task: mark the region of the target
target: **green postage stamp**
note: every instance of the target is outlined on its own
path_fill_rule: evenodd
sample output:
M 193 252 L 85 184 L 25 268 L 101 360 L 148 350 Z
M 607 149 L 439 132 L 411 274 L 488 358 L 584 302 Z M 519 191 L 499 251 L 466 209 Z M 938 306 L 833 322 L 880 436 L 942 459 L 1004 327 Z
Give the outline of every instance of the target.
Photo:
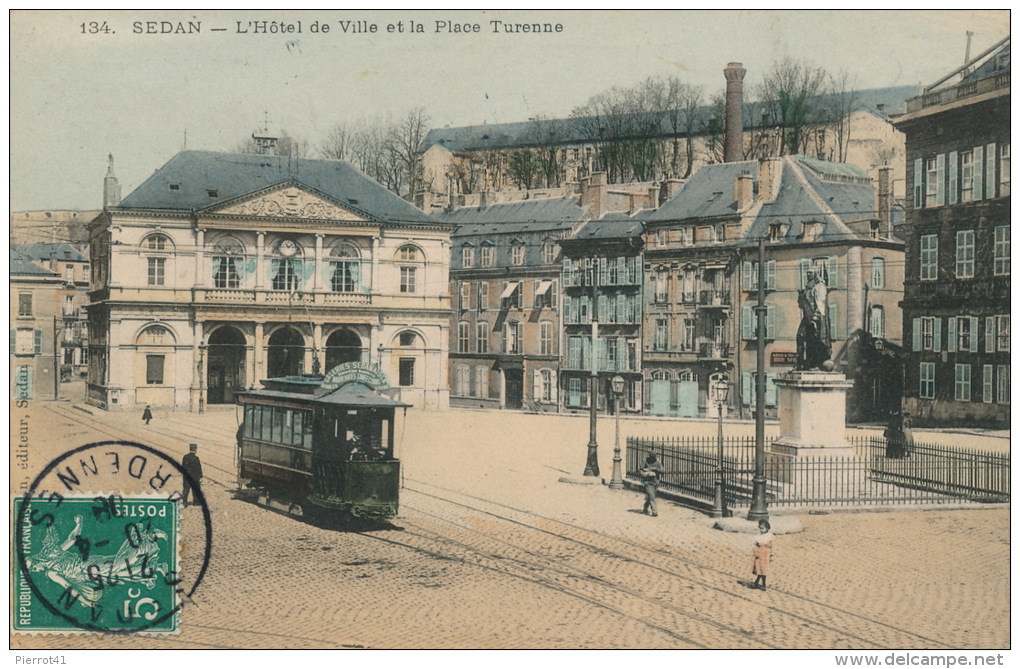
M 12 631 L 19 633 L 69 633 L 87 631 L 116 634 L 153 633 L 177 633 L 182 586 L 178 572 L 179 550 L 179 516 L 177 500 L 152 495 L 67 497 L 54 494 L 47 497 L 16 498 L 14 503 L 15 525 Z

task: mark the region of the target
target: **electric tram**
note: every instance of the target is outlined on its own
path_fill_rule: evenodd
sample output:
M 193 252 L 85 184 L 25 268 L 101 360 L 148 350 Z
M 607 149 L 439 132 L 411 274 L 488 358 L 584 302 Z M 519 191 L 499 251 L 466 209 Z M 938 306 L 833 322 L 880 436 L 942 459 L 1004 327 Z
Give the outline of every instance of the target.
M 324 376 L 304 375 L 264 380 L 265 389 L 237 392 L 236 401 L 243 409 L 243 419 L 238 431 L 238 469 L 240 482 L 258 493 L 259 502 L 297 515 L 327 518 L 385 519 L 396 516 L 399 507 L 400 463 L 394 453 L 395 420 L 397 408 L 405 412 L 411 406 L 375 391 L 387 387 L 385 377 L 377 366 L 354 362 L 341 364 Z

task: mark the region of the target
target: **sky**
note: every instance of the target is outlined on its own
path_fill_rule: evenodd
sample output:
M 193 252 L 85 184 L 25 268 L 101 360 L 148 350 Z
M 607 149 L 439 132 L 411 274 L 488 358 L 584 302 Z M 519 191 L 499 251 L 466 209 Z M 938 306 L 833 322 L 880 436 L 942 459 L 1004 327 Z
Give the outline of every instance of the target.
M 789 56 L 831 70 L 847 69 L 859 88 L 930 84 L 964 63 L 968 30 L 974 33 L 971 54 L 976 56 L 1009 34 L 1009 11 L 786 11 L 746 10 L 538 11 L 516 10 L 480 11 L 17 11 L 10 13 L 10 211 L 100 208 L 108 153 L 115 157 L 115 171 L 125 196 L 181 149 L 230 151 L 264 125 L 317 146 L 336 123 L 425 108 L 435 127 L 521 121 L 536 116 L 563 117 L 609 86 L 630 86 L 647 77 L 677 75 L 711 95 L 724 89 L 723 69 L 728 62 L 741 62 L 746 69 L 745 88 L 753 90 L 773 61 Z M 560 23 L 562 31 L 536 34 L 504 32 L 506 23 Z M 193 23 L 200 24 L 200 32 L 160 34 Z M 413 22 L 425 32 L 410 33 Z

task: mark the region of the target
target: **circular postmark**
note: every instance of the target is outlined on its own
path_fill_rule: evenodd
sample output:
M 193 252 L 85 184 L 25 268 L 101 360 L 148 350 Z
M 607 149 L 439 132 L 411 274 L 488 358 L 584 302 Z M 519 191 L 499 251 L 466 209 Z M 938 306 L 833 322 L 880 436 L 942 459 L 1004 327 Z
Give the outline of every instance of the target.
M 28 492 L 14 500 L 15 554 L 18 570 L 15 576 L 12 618 L 14 632 L 35 633 L 87 631 L 123 635 L 142 633 L 177 633 L 180 611 L 201 583 L 208 568 L 212 549 L 212 519 L 201 485 L 174 459 L 151 446 L 129 441 L 101 441 L 73 448 L 48 464 L 33 480 Z M 192 488 L 195 508 L 202 513 L 182 518 L 180 488 Z

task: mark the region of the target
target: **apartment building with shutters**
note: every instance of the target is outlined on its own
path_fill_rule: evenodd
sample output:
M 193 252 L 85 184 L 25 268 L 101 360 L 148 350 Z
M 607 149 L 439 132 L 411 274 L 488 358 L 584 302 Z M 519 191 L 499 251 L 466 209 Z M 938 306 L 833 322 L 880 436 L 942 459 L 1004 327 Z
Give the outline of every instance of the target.
M 1010 41 L 1008 37 L 978 57 L 924 89 L 923 94 L 908 101 L 907 113 L 896 120 L 896 127 L 906 134 L 908 203 L 905 231 L 906 265 L 903 306 L 904 329 L 907 335 L 903 409 L 919 425 L 946 426 L 973 425 L 1006 427 L 1009 423 L 1010 383 Z

